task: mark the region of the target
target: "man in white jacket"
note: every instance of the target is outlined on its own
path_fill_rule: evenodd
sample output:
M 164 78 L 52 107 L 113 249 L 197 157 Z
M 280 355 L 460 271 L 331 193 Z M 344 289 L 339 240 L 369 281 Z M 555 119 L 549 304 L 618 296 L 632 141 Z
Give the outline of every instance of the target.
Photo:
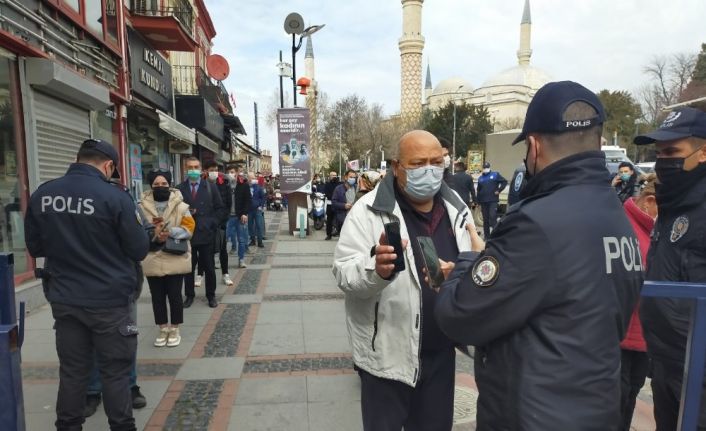
M 442 180 L 444 165 L 441 145 L 433 135 L 424 131 L 413 131 L 404 135 L 399 142 L 397 159 L 392 161 L 392 172 L 373 190 L 360 199 L 349 212 L 335 251 L 333 269 L 339 287 L 345 294 L 347 321 L 354 362 L 361 378 L 361 400 L 364 429 L 368 431 L 380 431 L 452 430 L 455 365 L 455 346 L 439 329 L 433 315 L 437 294 L 425 281 L 421 254 L 416 236 L 427 236 L 432 238 L 440 259 L 453 262 L 460 251 L 470 251 L 471 241 L 465 226 L 473 221 L 467 206 Z M 406 269 L 398 273 L 394 272 L 395 249 L 388 245 L 384 232 L 384 223 L 399 221 Z

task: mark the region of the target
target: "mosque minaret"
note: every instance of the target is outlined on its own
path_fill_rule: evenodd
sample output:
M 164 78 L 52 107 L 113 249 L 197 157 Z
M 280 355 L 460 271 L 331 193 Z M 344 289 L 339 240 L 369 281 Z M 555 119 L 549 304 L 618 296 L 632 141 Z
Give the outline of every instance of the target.
M 422 34 L 422 12 L 423 0 L 401 0 L 403 15 L 403 33 L 399 41 L 399 46 L 401 61 L 401 91 L 400 114 L 404 122 L 411 125 L 416 124 L 421 116 L 422 110 L 422 57 L 424 45 L 424 38 Z

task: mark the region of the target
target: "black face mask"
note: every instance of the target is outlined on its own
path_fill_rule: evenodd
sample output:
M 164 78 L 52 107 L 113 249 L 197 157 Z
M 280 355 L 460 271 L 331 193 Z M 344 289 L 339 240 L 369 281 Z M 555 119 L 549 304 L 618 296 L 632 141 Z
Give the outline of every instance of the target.
M 162 202 L 169 200 L 170 194 L 171 194 L 170 189 L 169 187 L 153 187 L 153 196 L 155 201 Z
M 655 163 L 655 172 L 659 181 L 656 186 L 657 198 L 660 205 L 664 204 L 671 203 L 672 199 L 680 197 L 690 189 L 696 181 L 706 175 L 706 163 L 700 163 L 694 169 L 687 171 L 683 169 L 685 160 L 701 149 L 701 147 L 686 157 L 658 158 Z
M 532 178 L 536 173 L 536 160 L 535 158 L 534 169 L 534 173 L 530 173 L 529 166 L 527 162 L 528 158 L 529 158 L 530 146 L 531 145 L 528 140 L 527 143 L 527 150 L 525 158 L 524 157 L 523 162 L 525 166 L 525 180 L 528 181 L 532 179 Z

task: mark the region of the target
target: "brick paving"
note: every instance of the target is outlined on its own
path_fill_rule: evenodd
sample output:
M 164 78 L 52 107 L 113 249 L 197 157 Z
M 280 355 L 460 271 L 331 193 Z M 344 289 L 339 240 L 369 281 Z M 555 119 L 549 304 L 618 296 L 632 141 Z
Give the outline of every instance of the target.
M 147 398 L 147 407 L 134 412 L 139 430 L 193 430 L 226 431 L 303 430 L 320 431 L 361 429 L 359 381 L 354 371 L 346 330 L 342 293 L 336 287 L 329 268 L 335 241 L 324 241 L 324 231 L 314 231 L 308 239 L 299 239 L 286 231 L 287 218 L 284 212 L 266 212 L 267 238 L 264 248 L 251 247 L 246 259 L 247 269 L 237 269 L 237 258 L 230 256 L 230 272 L 235 285 L 230 288 L 218 283 L 217 294 L 223 302 L 214 310 L 198 299 L 185 313 L 181 345 L 175 348 L 155 348 L 152 343 L 157 333 L 153 320 L 148 288 L 138 302 L 138 322 L 141 331 L 138 350 L 138 382 Z M 23 352 L 23 369 L 27 430 L 53 429 L 58 373 L 50 310 L 45 307 L 27 320 L 28 337 Z M 459 353 L 457 357 L 456 400 L 454 408 L 454 431 L 475 431 L 475 411 L 478 394 L 473 377 L 473 360 Z M 640 394 L 632 429 L 639 431 L 654 429 L 651 413 L 651 395 L 647 389 Z M 83 426 L 88 431 L 107 429 L 107 420 L 101 408 Z

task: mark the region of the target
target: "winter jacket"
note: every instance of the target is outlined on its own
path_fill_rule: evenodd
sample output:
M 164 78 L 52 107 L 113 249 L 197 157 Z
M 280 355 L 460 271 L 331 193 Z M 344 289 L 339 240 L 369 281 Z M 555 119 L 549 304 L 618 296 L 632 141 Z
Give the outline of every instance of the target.
M 476 193 L 474 186 L 474 180 L 466 171 L 461 171 L 452 175 L 451 180 L 448 184 L 452 189 L 458 193 L 462 200 L 468 204 L 477 202 Z
M 47 300 L 51 303 L 97 308 L 126 306 L 135 299 L 137 280 L 136 263 L 144 259 L 149 247 L 149 237 L 137 214 L 136 207 L 129 193 L 110 183 L 98 169 L 88 164 L 72 163 L 64 176 L 41 184 L 30 198 L 25 218 L 25 240 L 28 251 L 34 258 L 45 257 L 43 284 Z
M 263 187 L 256 183 L 250 185 L 251 198 L 251 202 L 249 212 L 251 214 L 256 213 L 260 208 L 264 208 L 267 203 L 267 198 Z
M 222 173 L 219 173 L 218 177 L 214 183 L 217 187 L 219 193 L 223 204 L 227 210 L 229 215 L 232 205 L 232 201 L 233 197 L 229 179 Z M 225 229 L 227 221 L 227 217 L 221 221 L 220 228 Z
M 636 237 L 612 188 L 606 182 L 605 156 L 598 150 L 567 157 L 550 165 L 533 177 L 522 192 L 523 200 L 511 207 L 490 236 L 482 253 L 461 256 L 449 278 L 442 286 L 435 313 L 439 326 L 455 342 L 476 346 L 475 377 L 480 395 L 477 412 L 477 430 L 547 431 L 552 430 L 617 430 L 620 419 L 620 342 L 623 338 L 642 285 L 642 269 Z
M 332 196 L 332 206 L 335 212 L 336 220 L 339 225 L 343 224 L 349 211 L 344 207 L 348 202 L 346 197 L 346 193 L 348 190 L 347 183 L 340 183 L 335 189 Z
M 160 214 L 155 205 L 152 190 L 144 191 L 139 206 L 149 221 L 157 217 L 162 217 L 170 232 L 171 238 L 187 241 L 189 250 L 181 256 L 164 252 L 160 247 L 149 252 L 142 263 L 143 270 L 145 276 L 161 277 L 166 275 L 185 274 L 191 272 L 191 252 L 188 240 L 194 232 L 195 222 L 189 210 L 188 204 L 184 203 L 181 191 L 172 188 L 166 209 Z
M 637 174 L 633 174 L 630 179 L 626 182 L 621 182 L 616 185 L 615 188 L 619 198 L 623 203 L 629 199 L 638 195 L 640 191 L 640 185 L 637 179 Z
M 397 274 L 390 280 L 384 280 L 375 271 L 374 248 L 378 243 L 386 222 L 399 221 L 401 238 L 411 240 L 399 205 L 395 199 L 394 186 L 395 176 L 387 175 L 376 188 L 365 195 L 352 207 L 344 224 L 334 254 L 333 270 L 338 286 L 345 294 L 346 319 L 355 365 L 369 373 L 379 377 L 398 381 L 414 387 L 419 376 L 421 329 L 424 320 L 434 316 L 422 316 L 422 296 L 420 280 L 421 275 L 417 273 L 412 247 L 405 248 L 405 270 Z M 470 250 L 470 236 L 465 227 L 472 219 L 468 208 L 448 186 L 442 183 L 441 192 L 459 251 Z
M 629 220 L 638 239 L 643 266 L 646 267 L 649 246 L 650 244 L 650 235 L 655 223 L 654 219 L 647 214 L 638 207 L 635 202 L 635 198 L 630 198 L 624 204 L 624 210 Z M 646 345 L 639 317 L 639 303 L 632 314 L 626 336 L 620 345 L 622 349 L 644 352 L 646 351 Z
M 477 183 L 477 199 L 479 203 L 486 203 L 499 202 L 499 194 L 504 190 L 507 185 L 507 180 L 498 172 L 492 171 L 486 174 L 481 174 Z
M 244 215 L 247 216 L 250 210 L 252 198 L 249 181 L 242 176 L 238 176 L 235 181 L 235 186 L 233 190 L 233 196 L 235 208 L 235 216 L 239 218 Z
M 191 245 L 199 245 L 212 244 L 215 240 L 216 230 L 220 228 L 222 221 L 227 218 L 228 212 L 228 208 L 224 206 L 219 192 L 216 186 L 205 179 L 201 179 L 196 198 L 192 198 L 191 189 L 191 182 L 187 180 L 177 186 L 182 194 L 184 202 L 188 204 L 190 209 L 194 210 L 193 215 L 196 225 L 191 240 Z

